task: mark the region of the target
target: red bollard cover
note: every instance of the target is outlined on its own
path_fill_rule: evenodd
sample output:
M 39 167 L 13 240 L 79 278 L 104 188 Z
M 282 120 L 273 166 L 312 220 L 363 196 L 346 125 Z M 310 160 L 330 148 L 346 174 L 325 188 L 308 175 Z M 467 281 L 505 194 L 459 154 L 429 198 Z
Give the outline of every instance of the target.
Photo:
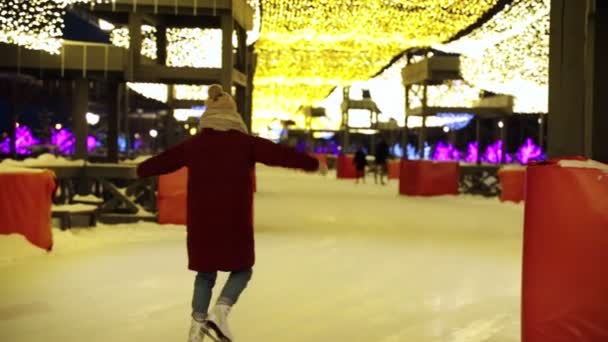
M 526 171 L 525 167 L 520 169 L 501 169 L 498 171 L 498 175 L 500 182 L 501 188 L 500 201 L 511 201 L 517 203 L 524 201 L 525 197 L 525 179 Z
M 188 169 L 185 167 L 177 171 L 167 175 L 163 175 L 159 177 L 157 198 L 158 218 L 158 222 L 161 224 L 180 224 L 185 225 L 187 222 L 187 191 Z
M 459 187 L 460 167 L 458 163 L 454 162 L 438 162 L 423 160 L 401 160 L 401 166 L 399 187 L 399 191 L 401 195 L 420 196 L 456 195 L 459 194 Z
M 342 179 L 352 179 L 356 178 L 356 169 L 353 163 L 353 154 L 339 154 L 337 161 L 337 178 Z
M 608 273 L 605 265 L 608 258 L 608 167 L 604 170 L 598 168 L 566 167 L 560 166 L 556 160 L 545 164 L 529 166 L 527 170 L 523 259 L 522 306 L 522 342 L 576 341 L 597 342 L 608 342 Z

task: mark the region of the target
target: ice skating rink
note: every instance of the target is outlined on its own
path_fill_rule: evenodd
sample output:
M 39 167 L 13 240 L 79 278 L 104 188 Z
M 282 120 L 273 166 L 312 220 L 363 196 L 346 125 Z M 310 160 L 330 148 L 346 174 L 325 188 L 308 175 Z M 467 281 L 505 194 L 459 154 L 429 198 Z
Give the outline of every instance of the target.
M 398 197 L 396 180 L 384 187 L 368 184 L 356 186 L 353 182 L 336 180 L 334 176 L 308 175 L 296 172 L 258 167 L 258 192 L 256 196 L 257 261 L 252 282 L 229 318 L 236 342 L 302 342 L 321 341 L 342 342 L 447 341 L 470 342 L 493 341 L 500 342 L 519 341 L 521 258 L 523 206 L 472 196 L 425 198 Z M 20 236 L 0 236 L 0 342 L 119 342 L 154 342 L 185 341 L 189 325 L 190 302 L 194 274 L 186 269 L 185 233 L 183 227 L 141 223 L 121 226 L 100 226 L 94 230 L 54 231 L 55 251 L 48 255 L 30 246 Z

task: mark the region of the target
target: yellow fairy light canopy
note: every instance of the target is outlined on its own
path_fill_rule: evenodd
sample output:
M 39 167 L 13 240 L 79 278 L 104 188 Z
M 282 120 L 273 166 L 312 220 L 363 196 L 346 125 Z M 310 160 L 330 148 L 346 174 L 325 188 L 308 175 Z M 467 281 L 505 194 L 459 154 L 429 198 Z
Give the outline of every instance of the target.
M 335 0 L 261 0 L 263 10 L 261 35 L 256 45 L 258 64 L 254 81 L 254 125 L 261 112 L 292 115 L 301 104 L 310 104 L 323 99 L 333 87 L 366 80 L 388 63 L 396 54 L 411 47 L 427 46 L 445 41 L 472 24 L 496 4 L 497 0 Z
M 521 113 L 546 113 L 548 108 L 549 26 L 550 0 L 514 0 L 512 4 L 494 16 L 479 28 L 468 35 L 448 44 L 433 46 L 437 49 L 461 54 L 461 67 L 463 78 L 477 87 L 494 92 L 513 95 L 515 99 L 515 111 Z

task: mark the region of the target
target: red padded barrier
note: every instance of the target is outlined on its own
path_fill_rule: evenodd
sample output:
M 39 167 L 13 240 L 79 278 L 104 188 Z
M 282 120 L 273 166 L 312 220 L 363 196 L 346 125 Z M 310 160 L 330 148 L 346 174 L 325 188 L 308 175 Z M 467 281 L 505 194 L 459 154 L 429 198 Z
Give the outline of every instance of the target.
M 388 163 L 388 178 L 391 179 L 399 179 L 401 167 L 401 160 L 390 160 Z
M 42 249 L 50 251 L 53 245 L 51 225 L 51 215 L 52 197 L 56 186 L 53 171 L 46 171 L 34 172 L 26 170 L 22 172 L 17 171 L 13 172 L 0 172 L 0 234 L 11 234 L 16 233 L 22 235 L 32 244 Z
M 455 194 L 459 193 L 458 187 L 459 183 L 460 167 L 458 163 L 454 162 L 436 162 L 423 160 L 421 161 L 402 160 L 401 167 L 399 188 L 400 194 L 404 195 L 419 196 L 431 196 Z
M 608 171 L 591 168 L 561 167 L 555 161 L 540 165 L 529 166 L 527 170 L 523 259 L 522 314 L 522 342 L 572 342 L 576 341 L 595 342 L 608 342 L 608 273 L 605 265 L 608 258 Z
M 187 189 L 188 169 L 184 167 L 177 171 L 167 175 L 163 175 L 159 177 L 157 198 L 158 218 L 158 222 L 161 224 L 180 224 L 185 225 L 187 222 Z
M 501 169 L 498 171 L 498 175 L 500 182 L 501 188 L 500 201 L 510 201 L 518 203 L 524 200 L 525 184 L 525 179 L 526 171 L 524 167 L 520 169 Z
M 352 179 L 356 178 L 356 169 L 353 163 L 353 154 L 340 154 L 337 159 L 337 178 L 342 179 Z

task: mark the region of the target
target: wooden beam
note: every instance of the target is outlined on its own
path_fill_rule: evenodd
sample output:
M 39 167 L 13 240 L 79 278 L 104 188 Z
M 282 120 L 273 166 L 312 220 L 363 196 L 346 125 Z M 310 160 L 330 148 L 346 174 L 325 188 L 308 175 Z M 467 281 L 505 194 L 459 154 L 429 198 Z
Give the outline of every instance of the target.
M 141 65 L 138 73 L 135 77 L 135 81 L 140 82 L 154 82 L 180 84 L 180 83 L 197 84 L 204 84 L 217 83 L 221 76 L 221 69 L 215 68 L 204 68 L 182 67 L 174 67 L 155 65 Z
M 608 3 L 605 1 L 599 1 L 595 1 L 596 8 L 594 24 L 595 26 L 594 53 L 594 65 L 593 96 L 594 100 L 593 109 L 593 124 L 591 133 L 593 137 L 591 140 L 591 156 L 593 159 L 608 163 L 608 97 L 605 92 L 608 87 L 608 66 L 604 59 L 608 54 L 608 47 L 606 43 L 608 40 Z

